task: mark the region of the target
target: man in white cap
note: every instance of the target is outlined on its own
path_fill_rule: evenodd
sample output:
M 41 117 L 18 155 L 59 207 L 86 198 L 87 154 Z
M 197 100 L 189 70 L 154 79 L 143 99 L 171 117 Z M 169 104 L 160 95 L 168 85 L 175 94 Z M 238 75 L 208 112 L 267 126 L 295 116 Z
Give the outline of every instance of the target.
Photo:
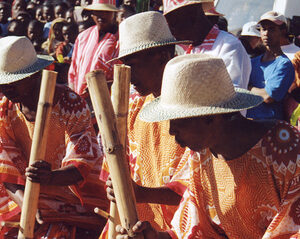
M 271 11 L 266 13 L 261 16 L 259 23 L 261 26 L 260 30 L 262 41 L 266 49 L 264 54 L 252 59 L 252 71 L 250 76 L 249 87 L 253 93 L 260 95 L 264 98 L 264 102 L 260 105 L 247 111 L 247 117 L 255 119 L 285 119 L 283 101 L 289 89 L 295 78 L 295 72 L 292 64 L 288 57 L 282 52 L 280 45 L 280 40 L 283 33 L 282 29 L 285 29 L 285 17 L 279 13 Z
M 157 231 L 147 222 L 138 222 L 132 229 L 136 232 L 143 232 L 145 239 L 163 239 L 180 238 L 184 239 L 199 238 L 298 238 L 300 230 L 299 212 L 300 200 L 300 166 L 299 162 L 300 136 L 299 131 L 283 121 L 257 121 L 244 118 L 239 111 L 253 107 L 262 102 L 262 98 L 244 89 L 234 88 L 229 75 L 222 59 L 203 54 L 181 56 L 174 58 L 167 63 L 164 73 L 162 87 L 161 96 L 144 107 L 140 114 L 141 119 L 151 122 L 157 122 L 166 120 L 170 122 L 170 133 L 182 147 L 189 147 L 192 151 L 186 159 L 186 163 L 191 169 L 189 185 L 184 194 L 178 209 L 172 221 L 172 229 L 166 232 Z M 117 231 L 124 235 L 118 235 L 118 239 L 127 238 L 125 229 L 118 226 Z
M 172 35 L 168 27 L 166 20 L 162 14 L 154 11 L 149 11 L 143 13 L 137 14 L 126 19 L 120 24 L 119 28 L 120 44 L 119 58 L 125 64 L 131 66 L 131 82 L 137 92 L 131 95 L 130 99 L 128 123 L 128 142 L 129 154 L 128 159 L 131 170 L 131 177 L 138 186 L 135 187 L 142 192 L 144 187 L 161 187 L 158 193 L 165 196 L 159 198 L 161 201 L 156 201 L 157 197 L 151 192 L 147 195 L 141 193 L 142 197 L 137 197 L 138 204 L 137 209 L 140 218 L 151 222 L 154 227 L 158 229 L 162 228 L 167 231 L 176 208 L 167 205 L 178 205 L 181 199 L 182 193 L 185 189 L 184 178 L 188 178 L 187 174 L 179 164 L 185 150 L 176 143 L 174 138 L 168 134 L 169 126 L 168 122 L 150 123 L 146 123 L 140 120 L 138 116 L 141 109 L 148 103 L 154 100 L 154 98 L 160 95 L 163 70 L 168 61 L 174 57 L 175 44 L 182 43 L 186 43 L 183 41 L 179 42 Z M 101 179 L 106 181 L 109 171 L 105 162 L 101 175 Z M 101 236 L 105 237 L 105 231 Z M 180 176 L 176 173 L 180 171 Z
M 265 50 L 262 44 L 262 42 L 259 29 L 257 22 L 253 21 L 249 22 L 248 22 L 243 25 L 242 31 L 239 37 L 239 38 L 245 49 L 251 58 L 255 57 L 264 53 Z
M 70 69 L 69 68 L 68 81 L 69 87 L 77 93 L 87 99 L 88 97 L 87 86 L 85 78 L 85 75 L 89 72 L 96 69 L 101 69 L 106 73 L 106 77 L 109 82 L 112 82 L 113 78 L 113 63 L 106 63 L 113 58 L 118 56 L 117 42 L 118 42 L 116 18 L 115 14 L 118 10 L 113 1 L 105 0 L 95 0 L 92 4 L 85 7 L 84 9 L 90 12 L 93 19 L 96 25 L 89 28 L 80 34 L 77 38 L 74 47 Z
M 91 122 L 88 107 L 82 98 L 65 86 L 56 86 L 49 123 L 49 128 L 45 159 L 36 162 L 28 167 L 34 127 L 38 102 L 41 79 L 41 70 L 52 63 L 53 59 L 48 56 L 36 55 L 33 45 L 28 38 L 11 36 L 0 39 L 0 91 L 5 95 L 0 102 L 0 180 L 1 190 L 0 194 L 1 206 L 0 217 L 2 221 L 19 221 L 24 192 L 25 176 L 31 181 L 41 183 L 36 227 L 35 238 L 76 238 L 98 238 L 99 232 L 104 223 L 103 219 L 93 213 L 93 207 L 99 206 L 107 210 L 108 203 L 105 197 L 104 185 L 101 181 L 97 180 L 102 159 L 102 153 L 99 148 Z M 18 232 L 18 228 L 11 228 L 1 227 L 0 238 L 14 238 Z
M 251 69 L 250 58 L 239 40 L 231 34 L 221 30 L 210 22 L 204 12 L 210 9 L 214 6 L 214 0 L 163 0 L 164 10 L 164 14 L 167 20 L 172 33 L 177 40 L 188 40 L 192 41 L 192 44 L 188 46 L 183 46 L 185 54 L 204 53 L 219 57 L 223 59 L 233 82 L 236 87 L 247 88 Z

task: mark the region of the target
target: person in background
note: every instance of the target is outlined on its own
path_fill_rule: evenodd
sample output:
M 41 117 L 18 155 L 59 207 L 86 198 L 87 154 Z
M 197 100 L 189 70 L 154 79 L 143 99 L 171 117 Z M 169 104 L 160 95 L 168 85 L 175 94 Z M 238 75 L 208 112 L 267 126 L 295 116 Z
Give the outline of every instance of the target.
M 41 44 L 42 46 L 43 40 L 42 36 L 43 32 L 43 23 L 39 22 L 38 20 L 34 19 L 29 22 L 27 30 L 27 37 L 29 38 L 33 45 L 37 53 L 40 54 L 42 51 Z
M 253 21 L 251 22 L 245 23 L 243 26 L 242 31 L 239 37 L 240 40 L 246 50 L 248 54 L 251 58 L 256 57 L 264 53 L 265 50 L 263 46 L 259 29 L 258 23 Z
M 31 15 L 26 11 L 19 11 L 16 15 L 16 19 L 22 21 L 25 25 L 26 27 L 26 29 L 29 23 L 32 19 Z
M 107 3 L 95 0 L 92 4 L 85 7 L 85 10 L 89 12 L 93 20 L 96 25 L 87 29 L 78 35 L 74 47 L 71 65 L 69 72 L 68 80 L 69 87 L 75 91 L 78 94 L 86 99 L 89 99 L 85 77 L 86 74 L 92 70 L 101 69 L 105 72 L 106 76 L 108 82 L 112 83 L 113 77 L 113 63 L 106 63 L 113 58 L 117 57 L 118 53 L 117 45 L 118 41 L 116 18 L 116 13 L 118 9 L 107 1 Z
M 45 22 L 44 18 L 43 17 L 43 7 L 40 5 L 39 4 L 36 8 L 35 13 L 35 19 L 39 21 L 44 24 Z
M 68 9 L 69 8 L 67 3 L 62 1 L 60 3 L 59 1 L 56 5 L 55 3 L 54 9 L 54 13 L 55 19 L 58 18 L 65 18 L 65 14 Z
M 65 20 L 69 23 L 75 23 L 74 14 L 73 15 L 74 9 L 75 8 L 70 8 L 66 11 L 65 16 Z
M 26 36 L 27 34 L 27 26 L 22 21 L 15 19 L 14 19 L 10 21 L 8 27 L 8 36 Z
M 82 21 L 84 22 L 79 22 L 78 24 L 78 28 L 79 34 L 84 31 L 93 26 L 95 24 L 92 24 L 88 21 Z
M 49 0 L 45 1 L 42 6 L 43 16 L 43 20 L 46 22 L 44 26 L 43 33 L 43 37 L 45 41 L 49 36 L 49 33 L 51 25 L 52 25 L 52 21 L 54 20 L 54 11 L 53 6 Z
M 123 4 L 118 7 L 119 11 L 118 13 L 117 11 L 117 15 L 116 20 L 118 24 L 118 25 L 125 19 L 135 14 L 136 14 L 136 13 L 135 9 L 130 6 L 131 5 L 125 5 Z
M 247 111 L 247 117 L 255 119 L 277 119 L 281 120 L 285 119 L 284 112 L 284 99 L 287 94 L 289 89 L 295 78 L 295 71 L 291 62 L 287 56 L 281 51 L 280 43 L 281 35 L 285 33 L 283 30 L 286 20 L 283 15 L 273 11 L 271 11 L 262 15 L 259 22 L 258 22 L 261 26 L 260 30 L 262 41 L 266 49 L 264 54 L 252 59 L 252 70 L 249 83 L 249 89 L 254 93 L 263 97 L 264 102 L 260 105 Z
M 241 88 L 247 89 L 251 70 L 251 64 L 250 59 L 242 44 L 236 37 L 231 34 L 221 30 L 215 25 L 212 24 L 207 17 L 204 12 L 214 6 L 214 0 L 196 0 L 192 1 L 186 0 L 175 1 L 171 0 L 163 0 L 164 8 L 164 14 L 167 20 L 172 33 L 177 40 L 188 40 L 192 41 L 192 44 L 188 46 L 182 46 L 184 54 L 188 54 L 203 53 L 212 55 L 223 59 L 234 85 Z
M 3 1 L 1 2 L 0 3 L 0 26 L 2 31 L 1 35 L 2 37 L 7 35 L 8 34 L 8 30 L 9 20 L 8 20 L 10 16 L 10 5 L 7 3 Z
M 35 19 L 36 13 L 36 9 L 38 5 L 37 5 L 33 2 L 31 1 L 27 3 L 26 10 L 30 15 L 31 17 L 31 19 Z
M 172 229 L 167 231 L 155 230 L 149 222 L 138 221 L 133 227 L 133 232 L 142 232 L 144 237 L 148 239 L 168 239 L 229 238 L 299 238 L 300 234 L 299 208 L 300 204 L 300 166 L 299 162 L 300 142 L 300 135 L 297 129 L 283 121 L 255 120 L 248 119 L 242 116 L 239 111 L 254 107 L 263 101 L 263 98 L 244 89 L 234 88 L 230 76 L 222 59 L 204 54 L 176 56 L 166 64 L 160 97 L 145 106 L 140 113 L 140 118 L 148 122 L 157 122 L 166 121 L 170 123 L 169 132 L 182 147 L 187 147 L 191 149 L 190 154 L 184 159 L 191 172 L 188 186 L 172 221 Z M 127 231 L 119 225 L 116 230 L 121 233 L 116 239 L 123 239 L 128 238 Z
M 124 0 L 123 3 L 125 5 L 129 6 L 135 10 L 136 10 L 136 6 L 137 2 L 136 0 Z
M 14 0 L 12 4 L 12 19 L 15 19 L 18 12 L 21 11 L 26 11 L 27 4 L 25 0 Z

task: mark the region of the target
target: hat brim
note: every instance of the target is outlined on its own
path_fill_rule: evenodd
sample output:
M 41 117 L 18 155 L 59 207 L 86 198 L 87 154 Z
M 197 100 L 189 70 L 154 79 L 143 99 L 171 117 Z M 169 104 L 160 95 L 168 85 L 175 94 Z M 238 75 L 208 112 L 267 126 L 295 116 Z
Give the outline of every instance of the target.
M 257 95 L 251 93 L 245 89 L 235 88 L 236 94 L 234 98 L 227 102 L 222 104 L 211 106 L 192 107 L 186 106 L 169 106 L 161 104 L 160 97 L 156 98 L 155 100 L 144 106 L 139 115 L 140 119 L 147 122 L 158 122 L 168 120 L 201 116 L 210 115 L 230 113 L 236 112 L 252 108 L 258 105 L 263 102 L 263 98 Z
M 92 4 L 85 7 L 84 8 L 85 10 L 92 11 L 108 11 L 117 12 L 119 11 L 114 5 L 110 4 L 96 3 L 98 4 Z
M 28 67 L 22 70 L 16 72 L 10 73 L 12 72 L 0 72 L 0 85 L 4 84 L 8 84 L 19 81 L 32 75 L 48 66 L 53 63 L 54 59 L 50 56 L 46 55 L 37 55 L 37 59 L 35 63 Z
M 142 44 L 136 47 L 127 49 L 128 50 L 119 52 L 119 56 L 108 61 L 105 63 L 109 63 L 116 60 L 121 60 L 125 57 L 129 56 L 142 51 L 159 47 L 172 45 L 181 44 L 190 44 L 193 42 L 188 40 L 180 41 L 175 40 L 171 39 L 173 40 L 159 42 L 155 42 L 144 44 Z
M 264 21 L 269 21 L 275 23 L 275 24 L 281 26 L 279 25 L 285 24 L 287 23 L 277 19 L 266 18 L 267 19 L 262 19 L 256 24 L 260 24 Z
M 189 5 L 202 4 L 202 8 L 204 12 L 205 11 L 212 9 L 214 6 L 214 2 L 203 2 L 195 1 L 191 1 L 187 3 L 186 2 L 182 4 L 179 4 L 175 6 L 170 10 L 166 12 L 163 13 L 163 15 L 166 15 L 173 11 L 182 7 L 188 6 Z

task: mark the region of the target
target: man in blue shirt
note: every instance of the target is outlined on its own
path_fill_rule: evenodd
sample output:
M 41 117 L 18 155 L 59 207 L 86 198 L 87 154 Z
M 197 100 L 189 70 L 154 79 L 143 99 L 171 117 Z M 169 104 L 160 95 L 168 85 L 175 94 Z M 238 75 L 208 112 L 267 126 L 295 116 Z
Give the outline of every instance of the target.
M 263 97 L 264 103 L 247 111 L 247 117 L 255 119 L 284 119 L 283 108 L 283 100 L 287 93 L 289 88 L 293 82 L 295 77 L 294 67 L 286 55 L 282 51 L 280 45 L 280 37 L 286 24 L 286 20 L 284 16 L 272 11 L 263 14 L 259 22 L 261 29 L 260 29 L 262 41 L 267 51 L 262 55 L 252 59 L 252 70 L 249 83 L 249 89 L 254 93 Z

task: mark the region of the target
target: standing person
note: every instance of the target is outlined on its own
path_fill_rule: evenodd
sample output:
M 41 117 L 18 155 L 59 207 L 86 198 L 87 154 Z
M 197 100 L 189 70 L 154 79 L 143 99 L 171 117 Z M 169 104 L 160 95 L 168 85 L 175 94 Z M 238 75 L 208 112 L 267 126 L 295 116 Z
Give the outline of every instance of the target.
M 89 28 L 78 35 L 74 47 L 71 65 L 68 76 L 69 76 L 69 87 L 77 93 L 87 99 L 89 98 L 85 76 L 89 72 L 96 69 L 102 69 L 106 75 L 107 81 L 111 83 L 113 79 L 113 64 L 107 62 L 118 55 L 117 43 L 118 43 L 116 16 L 116 12 L 119 10 L 113 5 L 108 2 L 104 3 L 100 3 L 96 0 L 92 4 L 85 7 L 85 10 L 89 11 L 96 25 Z
M 298 130 L 283 121 L 259 121 L 246 119 L 238 112 L 254 106 L 262 102 L 262 98 L 244 89 L 234 88 L 232 82 L 222 59 L 203 54 L 179 56 L 169 61 L 165 68 L 162 85 L 161 96 L 143 108 L 140 114 L 141 119 L 151 122 L 170 121 L 170 134 L 175 136 L 175 140 L 183 147 L 189 147 L 191 152 L 186 161 L 191 170 L 189 185 L 178 208 L 172 221 L 172 229 L 168 231 L 158 231 L 152 228 L 149 222 L 138 222 L 133 228 L 134 232 L 142 231 L 146 239 L 164 239 L 229 238 L 299 238 L 300 234 L 299 208 L 300 204 L 300 173 L 299 156 L 300 146 Z M 119 227 L 117 231 L 125 235 L 126 231 Z M 124 235 L 119 235 L 117 239 L 128 238 Z
M 150 221 L 156 229 L 162 228 L 166 230 L 170 229 L 170 223 L 185 187 L 183 177 L 189 178 L 182 168 L 182 172 L 179 164 L 185 150 L 176 143 L 173 137 L 169 136 L 168 131 L 169 126 L 168 122 L 150 123 L 145 123 L 139 119 L 140 110 L 148 103 L 153 101 L 155 97 L 160 95 L 163 70 L 167 62 L 174 57 L 175 45 L 184 42 L 177 41 L 171 33 L 168 27 L 166 20 L 162 14 L 154 11 L 149 11 L 134 15 L 124 20 L 119 26 L 120 42 L 120 46 L 119 59 L 125 64 L 131 66 L 131 81 L 137 93 L 132 94 L 130 98 L 128 122 L 128 160 L 131 171 L 131 176 L 135 183 L 136 187 L 142 192 L 144 187 L 160 187 L 159 195 L 165 195 L 162 201 L 158 202 L 152 193 L 145 195 L 142 199 L 138 198 L 137 210 L 140 219 Z M 109 171 L 105 161 L 101 175 L 101 179 L 105 181 L 108 177 Z M 181 173 L 181 178 L 177 177 L 177 171 Z M 106 231 L 104 231 L 101 238 L 105 238 Z
M 282 27 L 285 23 L 285 19 L 283 15 L 271 11 L 262 15 L 259 22 L 261 26 L 260 32 L 263 43 L 266 48 L 266 52 L 262 55 L 252 59 L 252 70 L 250 78 L 249 87 L 253 93 L 260 95 L 264 98 L 264 102 L 260 105 L 247 111 L 247 117 L 255 119 L 284 119 L 284 111 L 283 100 L 295 78 L 295 71 L 291 62 L 287 56 L 281 51 L 280 43 L 281 35 L 283 34 Z
M 10 17 L 10 5 L 8 3 L 4 2 L 0 2 L 0 26 L 2 31 L 1 34 L 2 37 L 7 36 L 8 32 L 8 28 L 9 22 L 8 18 Z
M 41 44 L 42 46 L 43 40 L 42 36 L 43 32 L 43 23 L 39 22 L 39 21 L 34 19 L 29 22 L 27 30 L 27 37 L 29 38 L 33 45 L 37 53 L 41 53 L 42 51 Z
M 41 79 L 41 70 L 52 63 L 52 58 L 48 56 L 36 55 L 34 48 L 29 39 L 25 37 L 12 37 L 0 38 L 0 91 L 5 95 L 0 102 L 0 157 L 1 161 L 0 174 L 1 221 L 19 221 L 24 192 L 25 176 L 31 181 L 41 183 L 35 234 L 35 238 L 67 238 L 71 239 L 75 238 L 96 238 L 104 220 L 93 213 L 93 207 L 98 206 L 105 210 L 108 206 L 105 197 L 104 184 L 97 178 L 102 157 L 90 119 L 90 113 L 84 100 L 68 88 L 64 86 L 56 86 L 49 122 L 50 127 L 45 158 L 32 164 L 28 167 L 39 94 Z M 12 228 L 3 238 L 13 238 L 18 231 Z M 0 234 L 2 239 L 7 228 L 2 227 Z
M 54 15 L 54 11 L 52 3 L 51 4 L 50 0 L 48 0 L 43 3 L 42 11 L 43 13 L 43 18 L 45 22 L 43 33 L 43 38 L 46 40 L 48 38 L 51 25 L 52 25 L 52 21 L 55 19 Z
M 204 11 L 213 7 L 214 0 L 193 0 L 195 1 L 183 0 L 176 1 L 170 0 L 163 0 L 164 8 L 164 14 L 167 20 L 172 33 L 177 40 L 189 40 L 193 42 L 190 46 L 183 47 L 185 54 L 204 53 L 223 58 L 228 71 L 235 86 L 247 89 L 251 68 L 250 58 L 239 40 L 232 35 L 224 31 L 219 30 L 218 25 L 213 25 L 205 15 Z

